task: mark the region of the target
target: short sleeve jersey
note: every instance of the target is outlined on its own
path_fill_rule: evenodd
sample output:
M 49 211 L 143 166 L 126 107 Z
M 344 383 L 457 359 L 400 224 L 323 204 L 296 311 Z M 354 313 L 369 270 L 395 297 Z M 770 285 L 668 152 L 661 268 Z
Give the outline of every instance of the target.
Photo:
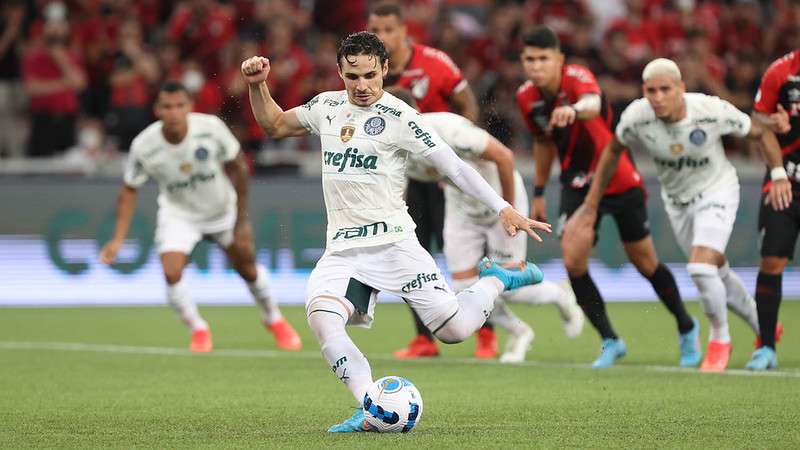
M 387 244 L 414 237 L 415 225 L 408 213 L 403 196 L 406 183 L 406 160 L 409 153 L 425 157 L 446 145 L 422 116 L 404 102 L 384 91 L 378 102 L 366 107 L 357 106 L 349 102 L 346 91 L 332 91 L 319 94 L 306 104 L 294 109 L 301 124 L 312 133 L 321 137 L 321 147 L 323 194 L 327 212 L 327 251 L 334 251 Z
M 657 118 L 648 100 L 641 98 L 631 103 L 622 114 L 616 130 L 617 139 L 626 147 L 643 151 L 651 155 L 656 165 L 659 179 L 666 194 L 678 202 L 687 202 L 701 193 L 730 186 L 739 186 L 736 170 L 726 157 L 721 138 L 725 135 L 745 136 L 749 133 L 751 125 L 750 118 L 728 102 L 717 97 L 696 93 L 685 93 L 684 98 L 686 106 L 686 117 L 676 123 L 667 123 Z
M 467 83 L 459 69 L 447 54 L 437 49 L 419 44 L 412 44 L 412 55 L 407 65 L 399 75 L 389 76 L 385 81 L 385 86 L 396 86 L 409 89 L 416 100 L 419 109 L 422 113 L 431 112 L 443 112 L 450 111 L 449 98 L 466 87 Z
M 800 49 L 786 55 L 772 63 L 763 76 L 755 101 L 754 107 L 755 111 L 766 114 L 771 114 L 778 111 L 779 103 L 789 115 L 791 128 L 788 133 L 776 135 L 782 149 L 784 165 L 792 183 L 793 191 L 800 192 Z M 769 181 L 768 175 L 765 179 L 765 188 Z
M 575 189 L 587 189 L 591 182 L 591 176 L 603 150 L 613 137 L 610 127 L 612 112 L 592 72 L 583 66 L 572 64 L 564 64 L 562 71 L 561 84 L 555 97 L 549 99 L 529 80 L 519 88 L 516 95 L 518 107 L 532 134 L 537 137 L 549 137 L 557 147 L 561 169 L 560 181 L 564 187 Z M 599 115 L 589 120 L 576 120 L 572 125 L 547 130 L 552 112 L 556 107 L 574 104 L 585 94 L 594 94 L 601 95 L 602 107 Z M 626 150 L 620 159 L 616 171 L 605 191 L 605 195 L 619 194 L 635 187 L 643 187 L 643 182 Z
M 161 211 L 192 221 L 207 222 L 217 220 L 236 210 L 237 195 L 224 170 L 224 163 L 235 159 L 241 149 L 239 143 L 222 120 L 215 116 L 191 112 L 188 117 L 188 133 L 180 144 L 171 144 L 163 137 L 161 121 L 154 122 L 133 139 L 124 174 L 124 183 L 132 187 L 140 187 L 150 178 L 156 179 L 159 187 L 158 205 Z

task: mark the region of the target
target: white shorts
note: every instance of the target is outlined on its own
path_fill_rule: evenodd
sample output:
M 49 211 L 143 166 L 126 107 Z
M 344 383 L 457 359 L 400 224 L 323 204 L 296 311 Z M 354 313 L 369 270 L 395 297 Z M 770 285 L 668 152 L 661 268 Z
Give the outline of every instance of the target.
M 311 301 L 321 296 L 335 297 L 344 304 L 350 315 L 347 325 L 370 327 L 374 316 L 374 308 L 378 291 L 383 291 L 403 298 L 409 306 L 415 310 L 423 322 L 431 331 L 435 331 L 457 313 L 458 305 L 455 295 L 450 289 L 430 254 L 423 249 L 416 238 L 412 237 L 398 242 L 378 246 L 348 249 L 324 254 L 310 275 L 306 293 L 306 315 L 312 312 L 309 307 L 313 305 Z
M 483 224 L 473 221 L 461 214 L 446 209 L 444 223 L 444 253 L 448 268 L 451 273 L 462 272 L 476 267 L 480 260 L 485 256 L 499 263 L 514 262 L 525 260 L 527 256 L 527 241 L 528 237 L 526 233 L 519 233 L 513 237 L 509 236 L 498 219 L 492 224 Z M 518 188 L 516 193 L 514 206 L 522 215 L 527 216 L 529 210 L 528 199 L 525 191 Z
M 678 244 L 688 258 L 692 247 L 698 246 L 707 247 L 724 254 L 733 228 L 739 203 L 740 193 L 739 185 L 704 193 L 687 204 L 678 205 L 666 196 L 662 189 L 662 197 Z
M 192 222 L 184 218 L 159 211 L 157 218 L 157 225 L 155 233 L 155 241 L 158 254 L 175 251 L 189 255 L 198 242 L 205 238 L 214 241 L 223 248 L 229 247 L 233 241 L 233 229 L 236 219 L 235 212 L 222 221 L 216 219 L 213 225 Z

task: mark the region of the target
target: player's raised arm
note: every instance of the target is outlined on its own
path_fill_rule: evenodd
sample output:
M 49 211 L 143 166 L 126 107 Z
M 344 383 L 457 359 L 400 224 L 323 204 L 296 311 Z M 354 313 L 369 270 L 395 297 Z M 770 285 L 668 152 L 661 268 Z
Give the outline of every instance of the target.
M 479 119 L 479 109 L 475 95 L 470 86 L 466 85 L 460 90 L 452 95 L 450 99 L 450 102 L 456 111 L 461 115 L 474 123 Z
M 138 193 L 136 188 L 124 183 L 117 197 L 117 211 L 115 227 L 112 239 L 103 246 L 100 253 L 100 261 L 109 265 L 114 262 L 127 234 L 136 206 Z
M 766 204 L 772 205 L 775 210 L 783 210 L 791 205 L 792 195 L 791 183 L 788 179 L 788 175 L 783 165 L 783 157 L 780 146 L 774 132 L 760 120 L 760 113 L 755 112 L 752 117 L 750 130 L 746 137 L 757 142 L 770 170 L 770 176 L 771 180 L 765 201 Z
M 546 185 L 549 179 L 553 163 L 557 154 L 557 149 L 552 140 L 543 136 L 539 136 L 534 139 L 533 153 L 535 165 L 533 196 L 530 214 L 534 220 L 547 221 L 546 201 L 544 195 Z
M 237 195 L 237 214 L 234 232 L 236 233 L 240 227 L 247 224 L 248 214 L 248 195 L 249 190 L 248 181 L 248 170 L 247 165 L 241 153 L 238 153 L 235 158 L 225 163 L 224 166 L 225 171 L 231 182 Z
M 299 121 L 294 110 L 284 111 L 272 98 L 266 82 L 270 69 L 270 64 L 267 58 L 256 56 L 243 61 L 241 68 L 242 74 L 249 87 L 249 96 L 252 110 L 257 122 L 271 138 L 278 138 L 306 135 L 310 133 Z

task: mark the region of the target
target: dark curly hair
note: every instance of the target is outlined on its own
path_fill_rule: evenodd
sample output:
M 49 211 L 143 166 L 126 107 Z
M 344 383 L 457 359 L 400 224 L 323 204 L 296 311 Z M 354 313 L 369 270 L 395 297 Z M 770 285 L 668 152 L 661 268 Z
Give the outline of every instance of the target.
M 351 34 L 341 41 L 337 53 L 337 64 L 341 67 L 342 58 L 361 55 L 372 55 L 378 58 L 381 67 L 388 58 L 387 52 L 383 43 L 375 34 L 365 31 L 361 31 Z

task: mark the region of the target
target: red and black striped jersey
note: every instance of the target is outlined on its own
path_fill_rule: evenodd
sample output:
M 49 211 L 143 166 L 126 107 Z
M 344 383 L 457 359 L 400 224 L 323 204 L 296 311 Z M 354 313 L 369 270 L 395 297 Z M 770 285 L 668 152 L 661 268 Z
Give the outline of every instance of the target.
M 755 111 L 765 114 L 775 113 L 780 103 L 790 116 L 791 129 L 788 133 L 776 135 L 782 149 L 784 165 L 791 181 L 795 191 L 800 191 L 800 48 L 780 58 L 772 63 L 763 75 L 759 89 L 755 99 L 754 107 Z
M 463 89 L 467 86 L 467 82 L 463 77 L 461 71 L 447 54 L 440 50 L 420 44 L 412 44 L 412 55 L 406 66 L 400 74 L 387 76 L 385 82 L 385 86 L 397 86 L 409 89 L 416 100 L 420 112 L 450 112 L 449 98 Z
M 591 177 L 602 151 L 613 138 L 613 134 L 610 128 L 612 113 L 610 106 L 591 71 L 581 65 L 565 64 L 562 70 L 561 84 L 557 95 L 549 99 L 529 80 L 517 90 L 517 103 L 523 117 L 534 136 L 547 136 L 554 142 L 558 150 L 561 169 L 560 180 L 563 186 L 575 189 L 585 189 L 591 184 Z M 557 107 L 573 104 L 586 94 L 601 94 L 602 106 L 600 115 L 588 120 L 576 120 L 572 125 L 549 130 L 548 126 L 552 112 Z M 624 192 L 634 187 L 643 187 L 642 179 L 626 149 L 620 159 L 613 177 L 605 191 L 605 195 L 612 195 Z

